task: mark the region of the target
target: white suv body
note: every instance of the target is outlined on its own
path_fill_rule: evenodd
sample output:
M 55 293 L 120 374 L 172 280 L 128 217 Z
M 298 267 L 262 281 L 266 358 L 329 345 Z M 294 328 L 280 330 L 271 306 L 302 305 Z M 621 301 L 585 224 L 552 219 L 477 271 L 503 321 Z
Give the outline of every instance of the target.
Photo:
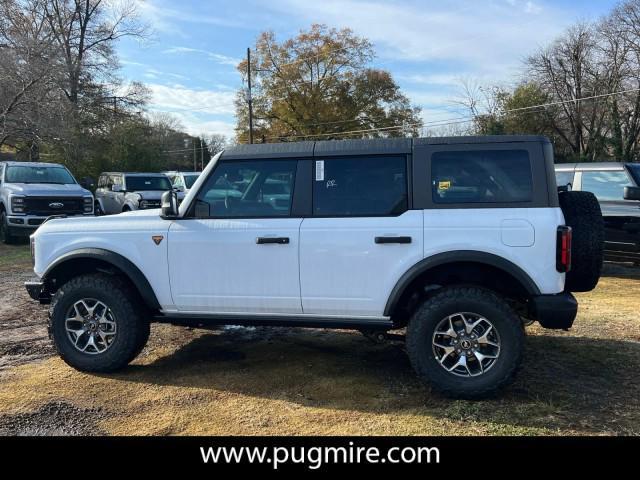
M 172 188 L 171 182 L 166 175 L 159 173 L 139 173 L 105 172 L 100 175 L 95 195 L 96 211 L 101 214 L 116 214 L 129 211 L 159 208 L 162 194 Z
M 371 332 L 422 324 L 415 319 L 432 299 L 447 303 L 447 292 L 458 291 L 478 301 L 459 309 L 509 309 L 511 315 L 537 321 L 549 328 L 570 328 L 576 314 L 577 302 L 565 289 L 565 274 L 559 255 L 561 234 L 566 222 L 558 202 L 550 144 L 542 137 L 466 137 L 455 139 L 407 139 L 240 146 L 214 157 L 174 214 L 166 213 L 171 196 L 167 193 L 162 217 L 155 211 L 140 211 L 93 219 L 60 219 L 49 221 L 32 237 L 38 281 L 26 285 L 33 297 L 48 302 L 59 286 L 102 267 L 125 279 L 153 316 L 148 320 L 187 325 L 226 324 L 259 324 L 357 328 Z M 452 333 L 444 348 L 435 340 L 440 330 L 431 331 L 434 353 L 444 367 L 457 342 L 469 342 L 469 348 L 497 348 L 477 343 L 479 336 L 497 335 L 499 328 L 481 314 L 454 312 L 475 328 Z M 453 387 L 430 376 L 429 381 L 451 395 L 480 396 L 505 382 L 488 377 L 487 384 Z M 78 368 L 94 370 L 75 358 L 61 339 L 55 342 L 65 360 Z M 471 364 L 485 371 L 492 361 L 486 351 L 468 357 Z M 453 366 L 454 377 L 472 373 L 468 364 Z M 420 374 L 420 352 L 413 363 Z M 508 340 L 510 325 L 499 333 Z M 102 344 L 108 354 L 110 344 L 105 338 Z M 513 342 L 521 342 L 516 331 Z M 278 195 L 271 194 L 276 183 Z

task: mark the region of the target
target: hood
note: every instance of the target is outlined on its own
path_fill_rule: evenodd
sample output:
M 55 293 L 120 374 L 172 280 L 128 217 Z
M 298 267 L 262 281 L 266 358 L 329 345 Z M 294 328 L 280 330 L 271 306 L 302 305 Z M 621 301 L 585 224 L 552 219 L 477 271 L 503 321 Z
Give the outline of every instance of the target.
M 152 209 L 150 210 L 139 210 L 113 215 L 96 217 L 90 216 L 83 216 L 63 218 L 54 218 L 41 225 L 36 231 L 34 235 L 38 236 L 48 233 L 64 233 L 85 234 L 105 232 L 108 233 L 115 233 L 119 231 L 125 231 L 129 232 L 140 231 L 155 231 L 168 229 L 170 222 L 160 218 L 160 209 Z
M 12 194 L 30 196 L 87 196 L 91 195 L 91 192 L 83 188 L 78 184 L 66 184 L 62 185 L 56 184 L 35 184 L 13 183 L 5 183 L 4 188 Z

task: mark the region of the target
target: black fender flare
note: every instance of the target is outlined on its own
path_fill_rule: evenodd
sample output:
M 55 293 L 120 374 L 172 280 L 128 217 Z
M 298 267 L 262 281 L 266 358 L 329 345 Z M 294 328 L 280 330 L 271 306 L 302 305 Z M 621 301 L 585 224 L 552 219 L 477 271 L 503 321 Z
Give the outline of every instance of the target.
M 117 253 L 105 249 L 93 248 L 80 248 L 66 253 L 58 258 L 47 268 L 42 277 L 42 282 L 47 282 L 48 278 L 56 268 L 71 260 L 86 258 L 99 260 L 112 265 L 122 271 L 129 279 L 137 289 L 146 305 L 151 309 L 158 310 L 161 308 L 154 291 L 146 277 L 136 265 L 125 257 Z
M 406 288 L 420 275 L 433 268 L 450 263 L 469 262 L 483 264 L 497 268 L 508 273 L 521 283 L 530 296 L 535 296 L 540 295 L 540 290 L 536 284 L 527 273 L 514 263 L 500 256 L 485 252 L 469 250 L 463 250 L 459 251 L 450 251 L 437 254 L 424 259 L 415 264 L 408 270 L 403 275 L 398 281 L 392 290 L 385 307 L 384 316 L 390 316 L 397 306 L 400 299 Z

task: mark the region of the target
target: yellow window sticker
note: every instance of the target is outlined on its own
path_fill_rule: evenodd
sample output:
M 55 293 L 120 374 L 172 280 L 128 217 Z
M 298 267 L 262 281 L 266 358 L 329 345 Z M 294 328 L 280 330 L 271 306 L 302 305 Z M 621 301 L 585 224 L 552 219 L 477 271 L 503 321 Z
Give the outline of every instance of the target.
M 451 186 L 451 181 L 439 181 L 438 186 L 438 190 L 446 190 L 450 188 Z

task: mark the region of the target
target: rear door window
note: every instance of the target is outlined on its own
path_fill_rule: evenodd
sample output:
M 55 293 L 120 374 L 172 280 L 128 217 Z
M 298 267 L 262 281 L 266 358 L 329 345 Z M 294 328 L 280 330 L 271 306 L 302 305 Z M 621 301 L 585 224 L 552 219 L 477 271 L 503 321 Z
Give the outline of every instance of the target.
M 335 158 L 314 161 L 315 167 L 313 187 L 313 213 L 317 216 L 378 216 L 399 215 L 408 209 L 407 180 L 407 161 L 405 156 L 391 156 L 369 157 L 357 157 Z
M 434 153 L 431 159 L 432 177 L 431 181 L 433 202 L 437 204 L 501 203 L 528 202 L 532 200 L 533 192 L 532 170 L 528 150 L 462 150 L 460 151 L 447 151 Z

